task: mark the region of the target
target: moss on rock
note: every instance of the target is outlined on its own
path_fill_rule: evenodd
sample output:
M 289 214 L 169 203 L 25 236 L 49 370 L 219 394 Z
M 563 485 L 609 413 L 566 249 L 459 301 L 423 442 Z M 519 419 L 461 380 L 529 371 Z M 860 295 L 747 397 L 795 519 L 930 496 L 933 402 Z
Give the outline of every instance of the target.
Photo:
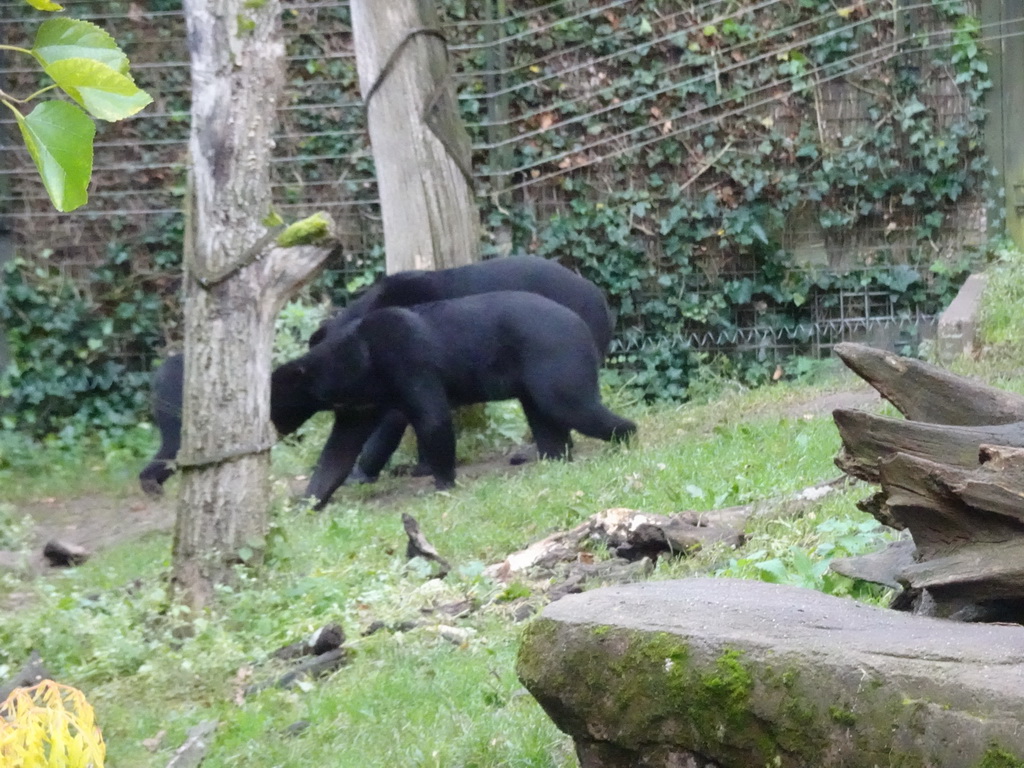
M 1019 758 L 997 746 L 993 745 L 988 748 L 978 764 L 977 768 L 1024 768 L 1024 760 Z

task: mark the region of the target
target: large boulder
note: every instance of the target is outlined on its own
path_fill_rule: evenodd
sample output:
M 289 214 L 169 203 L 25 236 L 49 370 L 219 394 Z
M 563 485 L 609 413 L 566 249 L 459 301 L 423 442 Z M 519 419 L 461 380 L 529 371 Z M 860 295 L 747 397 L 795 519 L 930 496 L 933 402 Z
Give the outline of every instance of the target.
M 906 768 L 1024 768 L 1024 627 L 965 624 L 886 610 L 800 588 L 731 579 L 689 579 L 608 587 L 564 598 L 550 605 L 526 630 L 518 661 L 518 675 L 561 730 L 574 738 L 582 768 L 718 766 L 725 768 L 877 768 L 885 765 Z

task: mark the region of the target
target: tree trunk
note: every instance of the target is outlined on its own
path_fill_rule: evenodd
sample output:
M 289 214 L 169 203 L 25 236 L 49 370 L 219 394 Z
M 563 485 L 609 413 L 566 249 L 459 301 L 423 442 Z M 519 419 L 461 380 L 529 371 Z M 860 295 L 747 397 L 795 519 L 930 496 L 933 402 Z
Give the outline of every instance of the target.
M 445 42 L 432 0 L 354 0 L 350 5 L 361 91 L 366 107 L 381 202 L 388 274 L 407 269 L 436 269 L 464 265 L 478 259 L 480 224 L 472 187 L 470 140 L 459 118 Z
M 907 421 L 840 409 L 833 413 L 844 447 L 835 462 L 847 473 L 880 486 L 881 490 L 859 506 L 887 525 L 911 531 L 914 546 L 912 554 L 902 548 L 840 562 L 835 570 L 905 587 L 894 603 L 917 612 L 975 621 L 1024 621 L 1024 463 L 1024 399 L 922 363 L 853 344 L 838 345 L 839 356 L 911 420 Z
M 192 118 L 190 150 L 193 165 L 186 211 L 185 281 L 185 373 L 183 395 L 183 442 L 178 462 L 183 472 L 173 550 L 173 588 L 182 602 L 199 610 L 211 600 L 214 585 L 227 581 L 235 564 L 260 560 L 269 500 L 269 450 L 276 436 L 269 420 L 271 350 L 276 312 L 297 286 L 310 277 L 331 251 L 331 244 L 279 247 L 262 221 L 271 211 L 269 165 L 277 99 L 282 85 L 283 48 L 278 0 L 257 4 L 239 0 L 185 0 L 192 69 Z

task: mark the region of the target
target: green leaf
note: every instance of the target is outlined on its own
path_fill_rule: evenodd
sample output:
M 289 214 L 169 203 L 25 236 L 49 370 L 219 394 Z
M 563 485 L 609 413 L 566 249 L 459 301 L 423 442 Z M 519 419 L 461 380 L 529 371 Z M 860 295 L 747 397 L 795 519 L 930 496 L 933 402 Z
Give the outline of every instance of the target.
M 26 146 L 38 170 L 52 202 L 58 210 L 64 212 L 76 209 L 88 201 L 87 188 L 91 177 L 95 126 L 86 114 L 71 104 L 60 101 L 41 102 L 26 118 L 16 112 L 16 118 Z
M 45 67 L 44 71 L 72 98 L 95 117 L 109 121 L 117 121 L 133 115 L 152 102 L 152 98 L 144 91 L 138 88 L 131 78 L 118 72 L 98 61 L 80 58 L 72 58 L 58 61 Z
M 26 0 L 27 3 L 37 10 L 44 11 L 59 11 L 63 10 L 63 6 L 60 5 L 49 0 Z
M 113 38 L 102 28 L 89 22 L 65 18 L 48 19 L 39 27 L 34 44 L 33 51 L 44 67 L 58 61 L 69 59 L 86 59 L 101 62 L 122 75 L 128 75 L 129 63 L 127 56 L 122 52 Z
M 761 580 L 773 583 L 787 583 L 789 580 L 789 573 L 783 563 L 778 557 L 758 563 L 753 564 L 760 573 Z

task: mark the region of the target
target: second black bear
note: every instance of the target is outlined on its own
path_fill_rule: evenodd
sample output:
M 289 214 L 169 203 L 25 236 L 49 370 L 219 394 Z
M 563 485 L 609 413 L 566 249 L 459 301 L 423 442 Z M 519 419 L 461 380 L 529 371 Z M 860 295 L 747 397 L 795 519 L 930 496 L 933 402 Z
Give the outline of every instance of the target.
M 162 485 L 174 472 L 174 461 L 180 448 L 184 358 L 180 355 L 172 355 L 153 373 L 151 396 L 151 410 L 161 436 L 161 445 L 156 455 L 139 474 L 140 485 L 145 492 L 152 495 L 162 494 Z
M 396 306 L 406 307 L 418 304 L 498 291 L 522 291 L 539 294 L 567 307 L 580 316 L 588 326 L 603 359 L 607 352 L 613 331 L 613 322 L 604 294 L 595 284 L 555 261 L 536 256 L 521 255 L 488 260 L 458 267 L 433 271 L 417 270 L 404 271 L 383 277 L 333 317 L 327 320 L 310 338 L 310 346 L 315 345 L 329 329 L 352 322 L 377 309 Z
M 455 438 L 451 416 L 451 406 L 515 398 L 520 401 L 542 458 L 569 458 L 570 429 L 603 440 L 622 440 L 635 433 L 636 424 L 609 411 L 600 401 L 598 374 L 601 358 L 588 325 L 574 311 L 536 294 L 505 291 L 415 305 L 374 310 L 355 322 L 328 328 L 310 352 L 275 369 L 272 379 L 272 418 L 283 434 L 295 430 L 317 410 L 334 410 L 335 426 L 321 456 L 320 469 L 306 490 L 322 507 L 350 471 L 366 439 L 385 413 L 396 409 L 410 421 L 438 488 L 451 487 L 455 478 Z
M 326 321 L 309 339 L 312 347 L 331 330 L 341 328 L 382 307 L 412 305 L 432 301 L 503 290 L 523 290 L 545 296 L 573 310 L 585 321 L 603 358 L 607 351 L 612 334 L 612 318 L 602 291 L 588 280 L 554 261 L 535 256 L 511 256 L 433 272 L 409 271 L 383 277 L 338 314 Z M 159 494 L 164 481 L 174 473 L 174 460 L 180 445 L 181 411 L 183 380 L 183 357 L 172 354 L 155 372 L 153 378 L 152 411 L 162 439 L 160 450 L 139 475 L 141 486 L 149 493 Z M 406 423 L 400 411 L 381 415 L 381 423 L 368 440 L 360 466 L 363 477 L 375 477 L 393 452 Z M 272 391 L 279 413 L 287 411 L 288 403 L 280 402 Z M 333 476 L 333 469 L 319 464 L 315 473 L 328 472 Z

